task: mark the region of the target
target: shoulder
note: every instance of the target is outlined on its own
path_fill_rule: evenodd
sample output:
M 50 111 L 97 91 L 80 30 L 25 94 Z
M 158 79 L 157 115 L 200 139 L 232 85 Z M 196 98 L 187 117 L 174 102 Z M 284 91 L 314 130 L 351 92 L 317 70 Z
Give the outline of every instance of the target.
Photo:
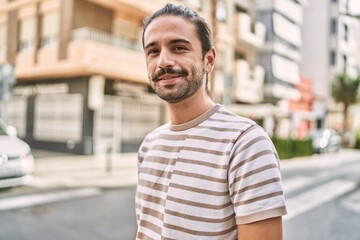
M 248 118 L 240 116 L 222 106 L 221 106 L 215 114 L 213 114 L 209 120 L 215 124 L 222 126 L 227 128 L 236 129 L 240 132 L 241 132 L 254 125 L 257 125 L 254 121 Z

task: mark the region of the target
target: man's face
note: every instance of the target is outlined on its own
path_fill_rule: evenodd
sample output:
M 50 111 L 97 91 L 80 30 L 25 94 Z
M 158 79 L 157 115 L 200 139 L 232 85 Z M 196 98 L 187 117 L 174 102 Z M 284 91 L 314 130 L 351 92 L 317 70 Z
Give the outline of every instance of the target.
M 197 36 L 195 25 L 181 17 L 177 16 L 162 16 L 153 20 L 145 31 L 144 38 L 144 46 L 149 80 L 152 87 L 159 97 L 170 103 L 177 103 L 195 94 L 200 88 L 204 88 L 203 80 L 205 72 L 201 49 L 201 44 Z

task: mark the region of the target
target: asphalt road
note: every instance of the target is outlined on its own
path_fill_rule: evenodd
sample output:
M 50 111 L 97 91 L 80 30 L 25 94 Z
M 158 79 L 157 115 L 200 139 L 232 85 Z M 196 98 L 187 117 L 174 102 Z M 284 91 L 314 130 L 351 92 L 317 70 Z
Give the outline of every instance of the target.
M 46 203 L 29 207 L 0 211 L 0 240 L 7 240 L 86 240 L 126 240 L 134 238 L 136 226 L 135 220 L 134 201 L 135 188 L 128 188 L 124 189 L 100 190 L 100 193 L 91 196 L 76 198 L 72 198 L 58 202 Z M 56 193 L 61 190 L 53 190 L 49 193 Z

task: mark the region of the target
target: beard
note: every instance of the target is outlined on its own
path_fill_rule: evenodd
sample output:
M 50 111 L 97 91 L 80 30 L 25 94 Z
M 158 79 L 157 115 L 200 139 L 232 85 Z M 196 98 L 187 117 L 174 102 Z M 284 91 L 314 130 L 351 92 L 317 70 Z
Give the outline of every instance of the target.
M 182 101 L 194 95 L 201 87 L 203 83 L 203 80 L 205 73 L 203 65 L 202 63 L 199 67 L 193 66 L 190 69 L 190 73 L 185 70 L 177 70 L 172 68 L 162 69 L 155 73 L 154 77 L 150 78 L 150 83 L 152 88 L 159 97 L 165 101 L 169 103 L 177 103 Z M 174 74 L 179 74 L 183 80 L 179 83 L 162 87 L 157 84 L 159 80 L 157 80 L 160 76 L 167 73 Z

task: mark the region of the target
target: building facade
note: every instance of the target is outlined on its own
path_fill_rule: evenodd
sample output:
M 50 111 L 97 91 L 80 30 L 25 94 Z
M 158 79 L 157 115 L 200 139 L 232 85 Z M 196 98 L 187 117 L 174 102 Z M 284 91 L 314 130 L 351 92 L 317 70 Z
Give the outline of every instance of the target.
M 265 71 L 264 102 L 273 108 L 273 113 L 274 119 L 271 124 L 275 130 L 274 134 L 280 137 L 296 137 L 295 130 L 304 122 L 311 126 L 313 125 L 309 123 L 313 121 L 312 110 L 312 100 L 310 108 L 304 109 L 296 107 L 301 105 L 304 100 L 303 95 L 312 95 L 311 83 L 309 88 L 302 88 L 303 83 L 301 79 L 300 65 L 303 60 L 301 55 L 302 43 L 302 25 L 304 20 L 303 13 L 304 9 L 308 6 L 308 2 L 301 0 L 256 0 L 256 18 L 266 26 L 266 43 L 258 55 L 260 65 L 264 67 Z
M 317 127 L 320 128 L 330 127 L 338 130 L 342 130 L 342 119 L 341 106 L 335 104 L 332 98 L 331 87 L 333 81 L 336 76 L 341 73 L 346 73 L 355 78 L 359 73 L 359 27 L 360 29 L 359 21 L 353 17 L 348 16 L 356 13 L 355 5 L 356 1 L 346 0 L 320 0 L 318 1 L 312 1 L 305 10 L 305 19 L 302 30 L 303 32 L 303 43 L 302 52 L 303 60 L 301 66 L 301 71 L 304 75 L 314 79 L 315 107 L 314 111 L 317 118 Z
M 141 4 L 130 1 L 98 0 L 19 0 L 11 1 L 1 0 L 0 5 L 0 64 L 9 63 L 14 66 L 17 83 L 14 89 L 14 96 L 2 105 L 2 113 L 6 112 L 6 120 L 17 128 L 19 136 L 27 141 L 32 147 L 81 154 L 90 154 L 108 151 L 135 151 L 145 134 L 165 121 L 164 106 L 149 90 L 145 62 L 141 44 L 141 28 L 143 19 L 155 9 L 164 5 L 165 1 L 145 1 Z

